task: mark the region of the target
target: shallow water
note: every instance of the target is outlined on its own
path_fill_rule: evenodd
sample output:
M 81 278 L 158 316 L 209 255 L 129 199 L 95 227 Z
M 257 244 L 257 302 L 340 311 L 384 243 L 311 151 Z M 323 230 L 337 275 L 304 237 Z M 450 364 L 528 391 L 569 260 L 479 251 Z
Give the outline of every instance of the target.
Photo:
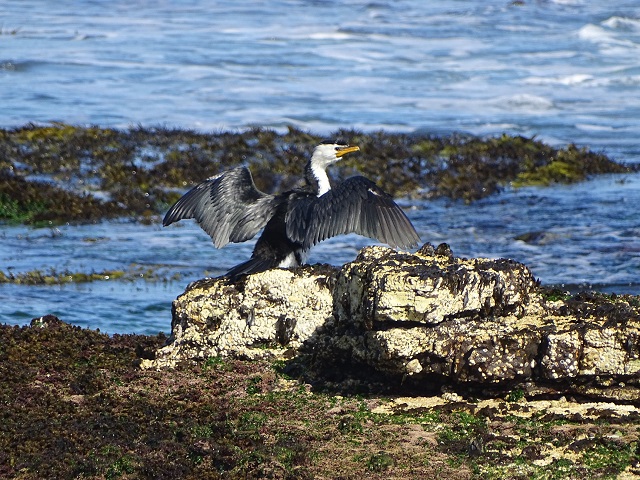
M 186 221 L 167 228 L 124 222 L 106 222 L 95 225 L 65 226 L 53 229 L 33 229 L 25 227 L 3 227 L 0 248 L 0 264 L 17 273 L 32 269 L 64 271 L 96 271 L 128 269 L 143 276 L 135 280 L 110 280 L 58 286 L 0 285 L 0 316 L 5 322 L 22 324 L 37 316 L 53 313 L 66 321 L 112 333 L 146 333 L 169 332 L 171 302 L 189 282 L 205 276 L 217 276 L 249 257 L 253 243 L 233 244 L 216 251 L 208 237 L 194 222 Z M 640 204 L 640 175 L 626 177 L 607 176 L 578 185 L 552 188 L 528 188 L 485 199 L 468 206 L 444 200 L 405 205 L 422 239 L 435 245 L 448 242 L 457 256 L 507 257 L 526 263 L 543 284 L 562 285 L 566 290 L 593 289 L 607 292 L 640 294 L 640 227 L 635 206 Z M 363 237 L 348 235 L 323 242 L 313 249 L 309 261 L 339 265 L 354 259 L 359 249 L 372 242 Z M 528 243 L 514 238 L 527 233 L 534 233 Z M 163 279 L 177 277 L 177 280 L 153 280 L 156 275 Z M 143 279 L 150 271 L 155 272 L 151 279 Z
M 323 134 L 347 127 L 442 133 L 457 131 L 494 135 L 504 132 L 534 135 L 557 146 L 574 142 L 628 162 L 640 162 L 640 5 L 637 1 L 591 2 L 576 0 L 505 2 L 404 0 L 399 2 L 335 1 L 206 2 L 202 0 L 113 2 L 26 0 L 4 4 L 0 29 L 0 127 L 18 127 L 30 122 L 61 122 L 116 127 L 164 125 L 202 130 L 241 129 L 253 125 L 280 129 L 289 124 Z M 252 243 L 215 250 L 206 235 L 190 222 L 166 229 L 124 222 L 45 229 L 0 226 L 0 269 L 18 273 L 36 269 L 82 271 L 156 268 L 174 281 L 107 281 L 88 284 L 38 287 L 0 284 L 0 321 L 22 324 L 41 314 L 55 313 L 65 320 L 109 332 L 169 332 L 170 302 L 193 278 L 219 274 L 250 255 Z M 467 206 L 443 200 L 414 204 L 408 212 L 424 241 L 449 243 L 458 256 L 512 257 L 529 265 L 544 284 L 594 284 L 599 290 L 639 293 L 640 175 L 600 178 L 581 185 L 511 191 Z M 331 240 L 315 248 L 309 261 L 341 264 L 354 258 L 367 239 L 351 236 Z M 529 244 L 513 238 L 533 231 Z
M 344 1 L 293 1 L 246 2 L 183 0 L 173 2 L 64 0 L 56 2 L 26 0 L 3 5 L 0 41 L 0 125 L 13 126 L 54 120 L 103 126 L 166 125 L 209 130 L 243 128 L 249 125 L 280 127 L 290 124 L 324 133 L 345 126 L 369 129 L 464 131 L 493 134 L 505 131 L 518 132 L 561 143 L 575 142 L 626 157 L 637 157 L 640 124 L 640 5 L 637 1 L 587 2 L 579 0 L 529 1 L 517 6 L 511 2 L 403 0 L 398 2 Z

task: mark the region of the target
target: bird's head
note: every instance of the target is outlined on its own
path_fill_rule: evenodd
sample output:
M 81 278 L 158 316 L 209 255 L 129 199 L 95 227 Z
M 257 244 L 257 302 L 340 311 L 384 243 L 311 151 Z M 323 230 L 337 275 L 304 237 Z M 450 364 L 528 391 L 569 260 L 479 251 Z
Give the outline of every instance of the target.
M 359 146 L 352 146 L 336 144 L 321 144 L 315 148 L 311 160 L 311 164 L 323 168 L 323 169 L 332 164 L 337 162 L 345 155 L 355 151 L 359 151 Z

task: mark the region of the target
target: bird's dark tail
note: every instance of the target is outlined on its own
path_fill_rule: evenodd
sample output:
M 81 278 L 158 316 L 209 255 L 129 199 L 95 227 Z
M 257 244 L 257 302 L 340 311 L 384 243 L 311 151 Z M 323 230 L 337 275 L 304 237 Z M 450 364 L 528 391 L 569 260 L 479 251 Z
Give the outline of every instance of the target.
M 278 262 L 274 259 L 268 259 L 256 257 L 252 257 L 252 258 L 230 269 L 224 276 L 227 277 L 232 281 L 236 281 L 241 275 L 257 273 L 260 272 L 265 271 L 278 266 Z

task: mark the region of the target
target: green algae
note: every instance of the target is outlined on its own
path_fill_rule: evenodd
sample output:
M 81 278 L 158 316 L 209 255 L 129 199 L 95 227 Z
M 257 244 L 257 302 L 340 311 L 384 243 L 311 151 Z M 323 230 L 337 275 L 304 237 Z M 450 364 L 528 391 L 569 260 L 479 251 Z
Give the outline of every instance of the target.
M 540 165 L 527 165 L 528 168 L 518 174 L 513 183 L 514 187 L 533 186 L 547 186 L 554 183 L 574 183 L 585 180 L 590 175 L 606 173 L 625 173 L 629 171 L 623 166 L 613 163 L 604 155 L 591 152 L 584 148 L 580 149 L 570 144 L 567 148 L 554 152 L 547 163 Z
M 104 202 L 85 192 L 72 192 L 50 183 L 27 180 L 19 176 L 4 173 L 0 170 L 0 220 L 16 223 L 23 223 L 37 225 L 45 225 L 53 223 L 93 221 L 103 218 L 113 218 L 128 213 L 122 206 L 114 202 Z
M 49 269 L 48 271 L 34 270 L 17 274 L 12 272 L 6 273 L 0 270 L 0 284 L 5 283 L 9 283 L 27 285 L 56 285 L 68 283 L 82 283 L 95 281 L 112 280 L 120 279 L 126 276 L 126 272 L 122 270 L 107 270 L 100 272 L 85 273 L 81 272 L 72 272 L 67 270 L 63 272 L 58 272 L 53 269 Z
M 30 327 L 0 326 L 0 478 L 178 478 L 193 479 L 278 478 L 287 479 L 336 478 L 437 478 L 446 479 L 583 478 L 612 478 L 638 463 L 638 433 L 640 418 L 637 412 L 618 417 L 605 408 L 606 422 L 599 422 L 590 415 L 560 416 L 543 411 L 533 412 L 524 401 L 490 403 L 483 407 L 468 401 L 379 411 L 377 407 L 389 404 L 390 399 L 317 392 L 308 385 L 286 378 L 269 361 L 246 361 L 228 358 L 180 365 L 169 371 L 139 370 L 139 358 L 149 358 L 167 339 L 163 336 L 119 335 L 110 336 L 66 324 L 51 315 L 33 321 Z
M 16 130 L 16 140 L 28 144 L 60 141 L 65 143 L 84 137 L 89 137 L 93 139 L 104 138 L 111 138 L 114 134 L 113 130 L 96 127 L 79 127 L 66 124 L 59 122 L 54 122 L 49 126 L 37 126 L 32 124 L 22 129 Z
M 257 187 L 268 193 L 293 188 L 299 180 L 304 165 L 315 145 L 324 140 L 360 145 L 361 152 L 348 157 L 329 172 L 337 182 L 356 174 L 366 175 L 394 196 L 427 197 L 446 197 L 470 202 L 496 193 L 510 185 L 517 187 L 581 181 L 592 175 L 607 173 L 627 173 L 638 169 L 617 163 L 607 157 L 573 145 L 558 150 L 534 138 L 505 135 L 489 138 L 455 134 L 448 136 L 378 132 L 366 133 L 354 130 L 339 130 L 325 138 L 290 127 L 283 133 L 257 128 L 241 132 L 204 133 L 187 130 L 137 127 L 126 130 L 105 129 L 94 126 L 86 127 L 56 123 L 46 126 L 29 125 L 16 129 L 0 129 L 0 220 L 29 224 L 96 221 L 103 218 L 128 217 L 150 221 L 155 215 L 162 214 L 189 187 L 223 170 L 242 164 L 250 166 Z
M 33 219 L 40 215 L 44 214 L 47 210 L 44 201 L 31 201 L 27 200 L 23 201 L 19 201 L 6 193 L 0 193 L 0 217 L 12 223 L 28 223 Z
M 179 279 L 179 274 L 172 274 L 168 276 L 159 269 L 154 267 L 133 265 L 126 270 L 105 270 L 98 272 L 73 272 L 69 270 L 59 271 L 52 268 L 45 270 L 34 270 L 23 272 L 4 271 L 0 270 L 0 284 L 7 283 L 26 285 L 58 285 L 70 283 L 84 283 L 98 281 L 111 281 L 115 280 L 126 281 L 131 281 L 141 279 L 148 281 L 167 281 Z
M 415 152 L 421 155 L 432 168 L 434 178 L 433 195 L 462 199 L 468 202 L 479 199 L 498 192 L 507 185 L 518 188 L 528 186 L 547 186 L 554 183 L 573 183 L 584 180 L 593 175 L 608 173 L 627 173 L 638 169 L 617 163 L 604 155 L 571 145 L 561 149 L 554 148 L 536 139 L 519 136 L 503 135 L 499 137 L 483 139 L 468 136 L 444 138 L 430 138 L 416 143 L 413 148 Z

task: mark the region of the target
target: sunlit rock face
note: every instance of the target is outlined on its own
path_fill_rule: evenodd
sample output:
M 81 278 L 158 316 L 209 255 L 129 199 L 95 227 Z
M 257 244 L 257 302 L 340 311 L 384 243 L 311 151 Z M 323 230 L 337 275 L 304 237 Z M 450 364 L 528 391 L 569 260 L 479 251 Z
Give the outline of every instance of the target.
M 388 374 L 406 376 L 435 374 L 446 376 L 457 382 L 497 382 L 531 375 L 541 336 L 528 326 L 534 320 L 525 318 L 526 309 L 536 288 L 536 281 L 524 265 L 507 260 L 467 259 L 455 258 L 447 248 L 423 248 L 416 254 L 400 254 L 380 246 L 363 250 L 356 260 L 342 268 L 334 293 L 336 326 L 329 344 L 349 357 Z
M 245 277 L 234 284 L 225 279 L 207 279 L 195 282 L 174 302 L 171 342 L 157 352 L 155 360 L 145 362 L 146 367 L 162 367 L 213 356 L 234 356 L 248 358 L 283 356 L 307 363 L 308 370 L 316 380 L 335 385 L 346 381 L 395 389 L 430 389 L 444 385 L 481 392 L 520 388 L 531 394 L 571 393 L 637 401 L 640 397 L 637 387 L 640 368 L 640 301 L 635 297 L 609 297 L 597 294 L 582 294 L 572 297 L 550 293 L 542 288 L 525 265 L 506 259 L 456 258 L 445 244 L 435 249 L 429 243 L 414 254 L 398 252 L 384 247 L 366 247 L 355 260 L 341 269 L 320 265 L 287 270 L 278 269 Z
M 173 303 L 172 333 L 170 343 L 159 351 L 152 365 L 159 367 L 175 365 L 178 361 L 201 359 L 219 356 L 232 356 L 246 358 L 278 356 L 300 348 L 332 315 L 333 306 L 332 285 L 338 270 L 328 266 L 300 267 L 295 270 L 276 269 L 247 276 L 235 284 L 225 279 L 206 279 L 194 282 Z

